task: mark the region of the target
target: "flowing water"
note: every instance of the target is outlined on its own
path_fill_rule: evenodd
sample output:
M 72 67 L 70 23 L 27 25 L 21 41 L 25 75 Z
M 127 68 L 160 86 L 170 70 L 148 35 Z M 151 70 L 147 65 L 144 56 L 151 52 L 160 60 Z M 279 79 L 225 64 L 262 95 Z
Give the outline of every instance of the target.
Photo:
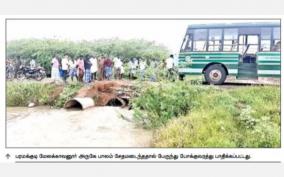
M 117 107 L 96 107 L 84 110 L 85 111 L 77 110 L 53 109 L 46 107 L 36 107 L 32 108 L 18 107 L 7 107 L 7 143 L 8 147 L 150 147 L 152 136 L 152 132 L 143 129 L 136 126 L 132 119 L 132 111 L 131 111 Z

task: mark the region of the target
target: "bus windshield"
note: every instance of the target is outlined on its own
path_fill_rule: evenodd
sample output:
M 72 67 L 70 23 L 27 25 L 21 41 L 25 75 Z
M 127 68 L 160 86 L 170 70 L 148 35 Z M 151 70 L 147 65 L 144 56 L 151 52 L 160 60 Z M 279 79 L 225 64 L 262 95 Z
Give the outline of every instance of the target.
M 186 34 L 185 39 L 184 37 L 183 43 L 181 49 L 182 52 L 192 51 L 192 34 Z

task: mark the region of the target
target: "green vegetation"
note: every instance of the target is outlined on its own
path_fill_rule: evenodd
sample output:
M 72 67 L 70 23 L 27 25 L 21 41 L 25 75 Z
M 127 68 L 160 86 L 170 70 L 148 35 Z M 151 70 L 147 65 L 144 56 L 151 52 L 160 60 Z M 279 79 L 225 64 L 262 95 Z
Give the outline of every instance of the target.
M 46 105 L 58 107 L 63 107 L 65 102 L 74 96 L 76 93 L 82 86 L 80 83 L 73 83 L 69 84 L 63 88 L 63 91 L 59 87 L 53 84 L 45 84 L 37 82 L 7 82 L 7 106 L 26 106 L 30 103 L 32 102 L 38 105 Z
M 185 115 L 189 110 L 195 106 L 198 92 L 205 88 L 200 87 L 196 87 L 193 89 L 187 84 L 183 84 L 182 82 L 178 82 L 175 84 L 168 82 L 161 82 L 156 85 L 146 85 L 147 88 L 143 91 L 141 95 L 133 100 L 134 111 L 135 111 L 134 115 L 137 121 L 143 124 L 147 128 L 156 128 L 166 123 L 170 118 L 177 117 L 181 115 Z
M 67 54 L 73 58 L 76 58 L 83 54 L 83 56 L 93 54 L 101 56 L 117 56 L 122 58 L 124 62 L 127 62 L 130 58 L 134 57 L 138 58 L 139 57 L 148 61 L 153 60 L 159 61 L 168 57 L 169 53 L 168 49 L 164 46 L 151 41 L 146 41 L 142 39 L 123 40 L 116 38 L 112 39 L 104 39 L 92 41 L 93 42 L 87 41 L 75 42 L 62 40 L 46 39 L 42 40 L 36 39 L 29 39 L 10 41 L 7 45 L 7 57 L 14 59 L 18 57 L 24 60 L 28 61 L 33 58 L 38 63 L 49 71 L 51 66 L 50 64 L 52 57 L 56 54 L 62 57 L 65 54 Z
M 54 106 L 59 107 L 63 107 L 66 101 L 74 97 L 77 92 L 83 85 L 79 83 L 72 83 L 70 84 L 65 87 L 64 88 L 62 94 L 61 92 L 59 96 L 55 101 L 55 102 Z
M 154 142 L 154 147 L 280 147 L 280 88 L 275 86 L 255 87 L 249 87 L 226 90 L 211 86 L 204 86 L 194 85 L 187 82 L 175 82 L 173 83 L 162 83 L 157 86 L 149 86 L 144 89 L 139 96 L 133 100 L 136 120 L 147 128 L 151 128 L 155 129 Z
M 7 106 L 26 106 L 30 103 L 32 102 L 40 105 L 44 105 L 51 104 L 53 100 L 50 100 L 50 96 L 55 88 L 55 86 L 54 85 L 38 83 L 34 82 L 7 82 Z

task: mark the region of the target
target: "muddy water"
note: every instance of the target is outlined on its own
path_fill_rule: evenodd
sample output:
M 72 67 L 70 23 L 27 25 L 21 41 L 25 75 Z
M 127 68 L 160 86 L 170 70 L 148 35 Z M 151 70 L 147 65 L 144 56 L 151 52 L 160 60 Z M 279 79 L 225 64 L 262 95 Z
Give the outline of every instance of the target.
M 97 107 L 88 109 L 83 111 L 77 110 L 53 109 L 46 107 L 25 108 L 19 107 L 14 107 L 12 108 L 7 108 L 7 145 L 10 147 L 149 147 L 152 139 L 152 133 L 136 126 L 133 122 L 132 117 L 132 112 L 128 110 L 117 107 Z

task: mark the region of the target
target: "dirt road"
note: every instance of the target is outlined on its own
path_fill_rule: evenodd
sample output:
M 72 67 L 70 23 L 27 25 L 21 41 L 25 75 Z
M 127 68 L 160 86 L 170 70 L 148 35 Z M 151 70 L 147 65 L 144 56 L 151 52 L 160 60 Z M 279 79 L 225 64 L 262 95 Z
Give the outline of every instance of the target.
M 21 107 L 9 107 L 7 110 L 7 145 L 10 147 L 146 147 L 150 146 L 152 136 L 151 132 L 138 127 L 133 123 L 131 111 L 117 107 L 95 107 L 83 111 L 75 110 L 53 109 L 46 107 L 25 108 Z M 124 118 L 120 115 L 122 114 Z

